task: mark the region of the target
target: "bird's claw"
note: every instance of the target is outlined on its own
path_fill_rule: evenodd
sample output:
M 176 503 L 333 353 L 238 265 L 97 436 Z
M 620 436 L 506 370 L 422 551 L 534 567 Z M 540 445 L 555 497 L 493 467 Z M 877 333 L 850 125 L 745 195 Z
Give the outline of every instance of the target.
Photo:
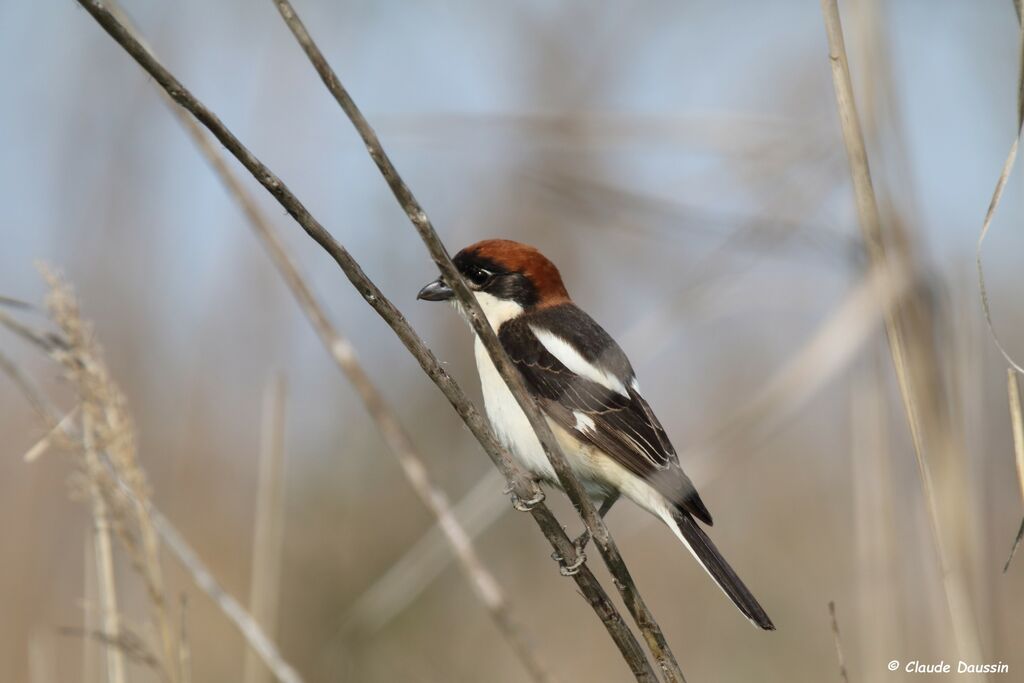
M 575 576 L 586 561 L 587 559 L 581 548 L 576 547 L 576 559 L 571 564 L 566 562 L 564 558 L 556 552 L 552 553 L 552 557 L 559 565 L 560 575 L 568 577 Z
M 577 554 L 583 554 L 584 549 L 590 541 L 592 537 L 590 530 L 585 528 L 583 532 L 572 542 L 576 550 Z
M 538 489 L 536 494 L 530 500 L 523 500 L 513 491 L 509 491 L 513 507 L 518 511 L 525 512 L 531 511 L 535 506 L 544 501 L 545 497 L 544 492 Z

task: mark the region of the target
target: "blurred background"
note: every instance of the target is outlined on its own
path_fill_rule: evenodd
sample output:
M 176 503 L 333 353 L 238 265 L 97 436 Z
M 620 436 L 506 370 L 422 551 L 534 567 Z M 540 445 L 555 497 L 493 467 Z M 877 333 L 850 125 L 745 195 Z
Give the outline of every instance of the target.
M 888 660 L 956 661 L 958 655 L 909 431 L 877 306 L 863 304 L 867 270 L 835 104 L 821 10 L 811 2 L 482 3 L 300 0 L 296 7 L 452 250 L 497 235 L 533 243 L 559 264 L 571 295 L 620 341 L 716 521 L 712 536 L 779 626 L 774 634 L 753 630 L 658 521 L 622 503 L 609 516 L 610 528 L 690 681 L 839 681 L 827 604 L 835 601 L 851 681 L 929 679 L 885 670 Z M 46 289 L 35 262 L 52 263 L 74 285 L 136 423 L 139 459 L 152 484 L 154 500 L 234 596 L 249 601 L 264 404 L 277 376 L 285 378 L 283 547 L 272 630 L 286 657 L 310 681 L 526 681 L 529 676 L 471 591 L 364 408 L 305 320 L 233 200 L 138 67 L 76 3 L 0 2 L 0 237 L 0 294 L 41 305 Z M 958 523 L 949 547 L 968 595 L 970 634 L 984 661 L 1010 664 L 999 680 L 1024 680 L 1024 565 L 1001 572 L 1022 515 L 1007 404 L 1006 369 L 983 324 L 973 260 L 975 239 L 1015 129 L 1020 33 L 1011 1 L 841 2 L 854 82 L 884 220 L 921 278 L 911 293 L 928 315 L 935 395 L 952 456 L 936 472 L 941 507 Z M 474 399 L 479 397 L 469 333 L 450 308 L 414 301 L 416 291 L 437 273 L 355 133 L 319 81 L 271 3 L 126 0 L 124 4 L 167 66 L 282 178 L 402 310 Z M 550 548 L 529 518 L 511 511 L 491 464 L 442 396 L 328 258 L 244 172 L 243 176 L 329 312 L 416 440 L 432 476 L 459 508 L 544 665 L 562 681 L 620 681 L 630 675 L 594 614 L 549 559 Z M 47 430 L 13 383 L 0 380 L 0 680 L 104 681 L 102 645 L 65 630 L 96 621 L 89 506 L 69 499 L 70 456 L 51 451 L 29 465 L 21 457 Z M 164 562 L 175 620 L 183 597 L 194 681 L 240 680 L 247 652 L 239 634 L 169 555 Z M 1024 318 L 1020 310 L 1022 184 L 1012 176 L 984 252 L 993 317 L 1007 347 L 1024 357 Z M 51 361 L 2 329 L 0 348 L 65 411 L 74 397 Z M 115 568 L 123 612 L 150 635 L 146 592 L 122 553 Z M 548 496 L 572 534 L 581 527 L 562 495 Z M 159 680 L 152 670 L 132 663 L 129 680 Z M 38 314 L 11 311 L 29 325 L 48 325 Z

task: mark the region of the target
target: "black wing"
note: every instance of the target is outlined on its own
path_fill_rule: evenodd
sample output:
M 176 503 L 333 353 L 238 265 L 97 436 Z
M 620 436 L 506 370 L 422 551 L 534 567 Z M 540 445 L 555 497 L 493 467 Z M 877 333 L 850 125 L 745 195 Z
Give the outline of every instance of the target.
M 630 472 L 644 479 L 673 503 L 708 524 L 712 523 L 711 517 L 690 480 L 679 466 L 678 459 L 665 431 L 648 404 L 636 390 L 633 371 L 623 352 L 605 331 L 584 312 L 571 303 L 518 316 L 500 327 L 499 337 L 517 368 L 539 397 L 542 408 L 551 419 L 582 441 L 592 444 Z M 565 340 L 589 363 L 619 380 L 626 394 L 572 371 L 549 351 L 533 330 L 559 330 L 558 336 Z

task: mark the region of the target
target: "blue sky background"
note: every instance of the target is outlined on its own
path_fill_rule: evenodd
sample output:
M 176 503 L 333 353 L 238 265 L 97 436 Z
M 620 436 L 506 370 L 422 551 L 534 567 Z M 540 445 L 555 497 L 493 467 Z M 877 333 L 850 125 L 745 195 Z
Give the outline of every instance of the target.
M 855 255 L 859 238 L 835 107 L 820 8 L 815 2 L 415 2 L 296 2 L 298 10 L 452 251 L 484 237 L 503 236 L 536 243 L 560 265 L 573 296 L 621 341 L 678 446 L 716 420 L 745 388 L 758 387 L 823 320 L 859 276 Z M 168 111 L 148 78 L 75 2 L 0 2 L 0 294 L 39 303 L 45 291 L 33 263 L 51 262 L 73 282 L 135 410 L 143 453 L 158 499 L 244 595 L 247 545 L 228 541 L 249 524 L 261 395 L 272 372 L 284 370 L 290 383 L 290 523 L 307 531 L 323 523 L 366 554 L 361 564 L 338 549 L 326 560 L 300 532 L 292 542 L 284 623 L 329 631 L 332 618 L 429 524 L 369 421 L 284 289 L 237 208 Z M 1015 127 L 1020 34 L 1010 0 L 842 2 L 847 39 L 876 185 L 914 233 L 919 255 L 951 305 L 952 321 L 979 358 L 968 411 L 995 557 L 1014 528 L 1014 485 L 1005 415 L 1005 374 L 980 321 L 973 246 Z M 468 335 L 451 311 L 414 302 L 415 292 L 436 273 L 352 128 L 321 84 L 270 2 L 124 1 L 164 63 L 281 177 L 397 304 L 475 396 Z M 407 354 L 330 261 L 242 170 L 320 297 L 422 444 L 432 471 L 456 499 L 490 467 Z M 830 439 L 847 428 L 847 375 L 841 376 L 766 451 L 764 468 L 737 472 L 717 496 L 734 520 L 756 504 L 761 478 L 842 483 L 846 466 Z M 985 251 L 994 314 L 1007 345 L 1024 357 L 1021 179 L 1012 176 Z M 42 528 L 23 564 L 0 573 L 0 582 L 28 581 L 34 565 L 69 566 L 54 575 L 61 591 L 27 590 L 21 604 L 29 625 L 73 618 L 81 548 Z M 17 456 L 38 437 L 15 391 L 0 382 L 0 433 L 10 456 L 0 471 L 0 488 L 60 497 L 63 472 L 54 464 L 31 489 Z M 0 348 L 42 376 L 59 398 L 63 387 L 43 360 L 1 334 Z M 819 635 L 810 621 L 774 647 L 738 639 L 768 661 Z M 374 654 L 394 642 L 434 643 L 413 620 L 368 647 Z M 294 629 L 284 644 L 312 670 L 319 637 Z M 821 525 L 850 521 L 827 500 L 798 489 L 791 499 L 821 506 Z M 838 533 L 831 527 L 807 531 L 792 547 L 811 554 Z M 381 521 L 372 545 L 364 521 L 388 504 L 400 511 Z M 9 642 L 13 675 L 24 671 L 23 633 Z M 227 655 L 201 664 L 211 677 L 232 674 Z M 998 644 L 1015 617 L 993 617 L 992 642 Z M 406 670 L 366 667 L 365 680 L 386 680 Z M 518 565 L 490 547 L 487 555 L 516 577 Z M 22 518 L 38 519 L 35 504 L 11 498 Z M 828 650 L 807 660 L 807 673 L 831 664 Z M 741 527 L 719 531 L 730 546 L 744 545 Z M 750 680 L 739 663 L 717 680 Z M 432 596 L 462 595 L 457 577 Z M 782 667 L 761 673 L 764 680 L 790 680 Z M 786 506 L 770 499 L 770 517 L 785 518 Z M 898 401 L 892 403 L 891 424 L 902 427 Z M 637 540 L 635 551 L 646 559 L 657 554 Z M 14 547 L 21 537 L 13 530 L 0 540 Z M 533 532 L 507 522 L 504 534 Z M 799 227 L 775 236 L 771 225 Z M 222 626 L 197 626 L 215 637 Z

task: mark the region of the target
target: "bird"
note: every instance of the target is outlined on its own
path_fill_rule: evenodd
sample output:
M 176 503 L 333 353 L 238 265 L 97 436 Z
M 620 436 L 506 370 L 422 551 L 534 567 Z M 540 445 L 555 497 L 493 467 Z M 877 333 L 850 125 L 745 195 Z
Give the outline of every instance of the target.
M 699 524 L 713 525 L 712 517 L 690 478 L 685 474 L 666 431 L 641 393 L 636 375 L 625 353 L 608 333 L 570 298 L 557 267 L 534 246 L 504 239 L 487 239 L 465 247 L 452 259 L 530 393 L 538 403 L 564 455 L 603 518 L 622 495 L 664 522 L 747 619 L 763 630 L 775 630 L 771 619 Z M 487 417 L 501 443 L 539 482 L 558 487 L 558 478 L 526 416 L 503 380 L 478 336 L 473 346 Z M 468 320 L 449 283 L 442 276 L 420 289 L 417 300 L 450 302 Z M 586 532 L 577 541 L 580 551 L 589 538 Z

